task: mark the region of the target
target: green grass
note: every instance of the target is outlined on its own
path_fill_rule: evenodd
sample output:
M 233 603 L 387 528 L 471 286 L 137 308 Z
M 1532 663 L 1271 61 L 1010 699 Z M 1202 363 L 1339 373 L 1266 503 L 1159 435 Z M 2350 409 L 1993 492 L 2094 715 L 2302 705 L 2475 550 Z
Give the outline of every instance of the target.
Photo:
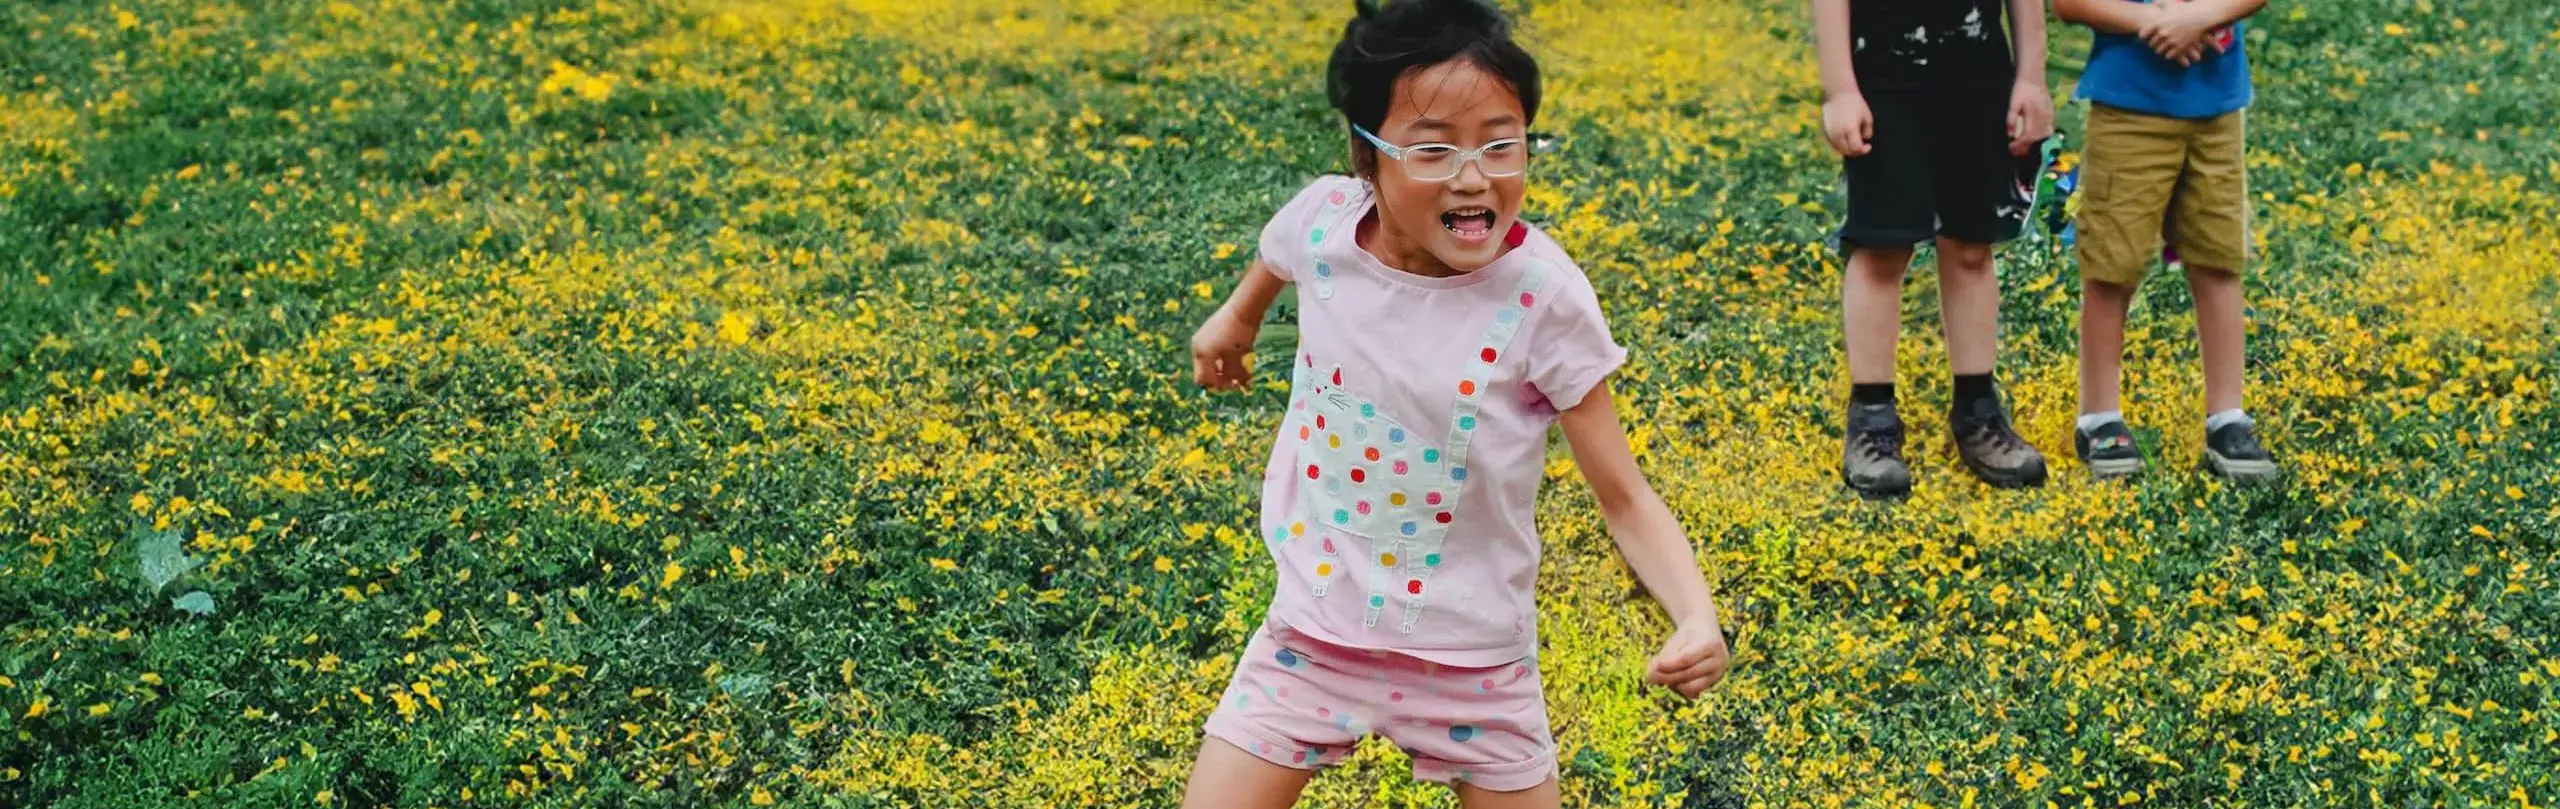
M 1268 564 L 1246 534 L 1278 389 L 1214 398 L 1189 389 L 1184 338 L 1246 261 L 1269 212 L 1343 152 L 1315 87 L 1339 7 L 953 3 L 144 2 L 13 4 L 0 11 L 0 679 L 0 806 L 920 805 L 1169 803 L 1202 714 L 1267 589 Z M 1661 626 L 1609 556 L 1593 509 L 1570 474 L 1550 486 L 1542 602 L 1571 805 L 1985 805 L 2510 806 L 2556 802 L 2560 523 L 2553 315 L 2560 12 L 2530 0 L 2275 4 L 2250 32 L 2260 94 L 2249 124 L 2265 261 L 2251 272 L 2253 403 L 2296 475 L 2276 488 L 2232 491 L 2192 474 L 2195 361 L 2183 288 L 2158 282 L 2137 312 L 2130 384 L 2158 472 L 2135 485 L 1996 495 L 1925 455 L 1919 500 L 1889 511 L 1853 503 L 1830 478 L 1838 393 L 1837 266 L 1818 249 L 1837 171 L 1814 137 L 1799 10 L 1785 3 L 1663 4 L 1657 28 L 1616 33 L 1584 3 L 1534 3 L 1523 27 L 1548 64 L 1559 152 L 1541 161 L 1531 208 L 1591 271 L 1634 362 L 1617 383 L 1644 462 L 1700 545 L 1740 643 L 1723 696 L 1685 707 L 1635 688 L 1630 672 Z M 2004 252 L 2004 371 L 2032 440 L 2066 453 L 2077 279 L 2066 254 L 2033 244 Z M 1367 749 L 1309 805 L 1445 805 L 1445 795 L 1407 785 L 1389 750 Z M 1942 403 L 1932 280 L 1915 272 L 1903 378 L 1916 414 Z M 167 534 L 200 566 L 155 589 L 140 549 Z M 2085 54 L 2086 33 L 2056 29 L 2063 62 Z M 216 608 L 197 617 L 171 600 L 199 590 Z

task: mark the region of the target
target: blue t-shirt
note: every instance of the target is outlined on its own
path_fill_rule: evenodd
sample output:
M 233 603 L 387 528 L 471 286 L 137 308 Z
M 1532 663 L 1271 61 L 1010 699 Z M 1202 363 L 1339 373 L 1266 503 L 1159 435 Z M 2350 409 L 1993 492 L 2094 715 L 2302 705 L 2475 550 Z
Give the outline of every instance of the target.
M 2247 107 L 2253 99 L 2241 23 L 2236 22 L 2211 34 L 2202 59 L 2184 68 L 2154 52 L 2137 36 L 2101 32 L 2096 35 L 2076 96 L 2129 111 L 2186 119 L 2208 119 Z

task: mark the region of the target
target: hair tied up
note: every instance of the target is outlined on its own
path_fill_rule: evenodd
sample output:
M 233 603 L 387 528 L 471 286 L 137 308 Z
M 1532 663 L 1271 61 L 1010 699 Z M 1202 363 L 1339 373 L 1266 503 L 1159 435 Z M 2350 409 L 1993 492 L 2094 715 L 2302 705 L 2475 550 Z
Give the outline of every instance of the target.
M 1379 12 L 1378 0 L 1354 0 L 1355 13 L 1357 18 L 1365 20 L 1372 18 Z

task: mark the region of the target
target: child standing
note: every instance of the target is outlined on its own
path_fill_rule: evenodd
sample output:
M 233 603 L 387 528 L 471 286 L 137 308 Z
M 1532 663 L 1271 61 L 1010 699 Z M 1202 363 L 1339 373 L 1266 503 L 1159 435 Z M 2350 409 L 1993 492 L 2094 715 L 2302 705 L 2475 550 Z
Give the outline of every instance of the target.
M 1517 219 L 1530 158 L 1524 137 L 1540 106 L 1539 69 L 1486 0 L 1360 1 L 1328 63 L 1327 95 L 1344 118 L 1355 176 L 1323 177 L 1304 189 L 1264 228 L 1258 259 L 1193 339 L 1196 379 L 1207 388 L 1241 387 L 1258 322 L 1284 283 L 1299 285 L 1301 333 L 1290 359 L 1290 398 L 1266 469 L 1259 531 L 1277 564 L 1277 591 L 1212 718 L 1184 800 L 1187 807 L 1288 807 L 1316 769 L 1334 763 L 1371 732 L 1409 751 L 1417 778 L 1452 783 L 1467 808 L 1558 806 L 1557 765 L 1536 667 L 1536 583 L 1541 542 L 1532 521 L 1551 426 L 1559 423 L 1629 566 L 1669 613 L 1676 628 L 1649 665 L 1648 679 L 1694 698 L 1722 678 L 1728 657 L 1711 594 L 1679 525 L 1636 467 L 1606 381 L 1623 360 L 1588 280 L 1553 240 Z
M 1901 326 L 1900 288 L 1917 244 L 1935 239 L 1943 324 L 1953 379 L 1949 426 L 1964 466 L 1987 483 L 2003 487 L 2039 486 L 2047 476 L 2042 456 L 2014 431 L 1994 381 L 2000 299 L 1991 246 L 2020 236 L 2034 199 L 2033 182 L 2021 188 L 2015 158 L 2027 156 L 2051 133 L 2051 99 L 2045 84 L 2042 0 L 2005 0 L 2016 59 L 1999 38 L 2004 0 L 1812 0 L 1823 91 L 1823 122 L 1829 142 L 1844 158 L 1848 213 L 1835 241 L 1848 258 L 1841 312 L 1852 390 L 1844 434 L 1843 481 L 1869 499 L 1907 495 L 1912 479 L 1902 456 L 1903 425 L 1895 407 L 1896 347 Z
M 2235 481 L 2277 477 L 2280 468 L 2259 442 L 2243 403 L 2245 307 L 2240 272 L 2247 257 L 2248 222 L 2244 114 L 2253 96 L 2240 22 L 2263 6 L 2265 0 L 2204 0 L 2152 3 L 2133 0 L 2056 0 L 2060 18 L 2087 25 L 2097 32 L 2078 94 L 2090 102 L 2076 249 L 2083 277 L 2080 400 L 2074 450 L 2097 477 L 2134 475 L 2144 459 L 2119 409 L 2125 318 L 2137 287 L 2165 241 L 2182 261 L 2193 299 L 2206 384 L 2205 468 Z

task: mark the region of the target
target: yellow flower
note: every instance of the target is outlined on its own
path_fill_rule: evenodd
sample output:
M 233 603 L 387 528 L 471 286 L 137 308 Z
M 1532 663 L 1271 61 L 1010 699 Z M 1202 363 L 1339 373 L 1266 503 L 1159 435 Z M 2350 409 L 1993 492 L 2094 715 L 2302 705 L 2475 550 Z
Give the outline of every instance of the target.
M 668 561 L 662 570 L 662 575 L 659 585 L 661 589 L 671 588 L 682 578 L 686 570 L 680 563 L 673 561 Z
M 723 313 L 717 321 L 716 335 L 720 342 L 733 346 L 745 344 L 750 338 L 754 321 L 752 317 L 735 311 Z
M 932 568 L 938 571 L 948 572 L 956 570 L 958 566 L 955 561 L 947 558 L 932 558 L 929 563 Z

